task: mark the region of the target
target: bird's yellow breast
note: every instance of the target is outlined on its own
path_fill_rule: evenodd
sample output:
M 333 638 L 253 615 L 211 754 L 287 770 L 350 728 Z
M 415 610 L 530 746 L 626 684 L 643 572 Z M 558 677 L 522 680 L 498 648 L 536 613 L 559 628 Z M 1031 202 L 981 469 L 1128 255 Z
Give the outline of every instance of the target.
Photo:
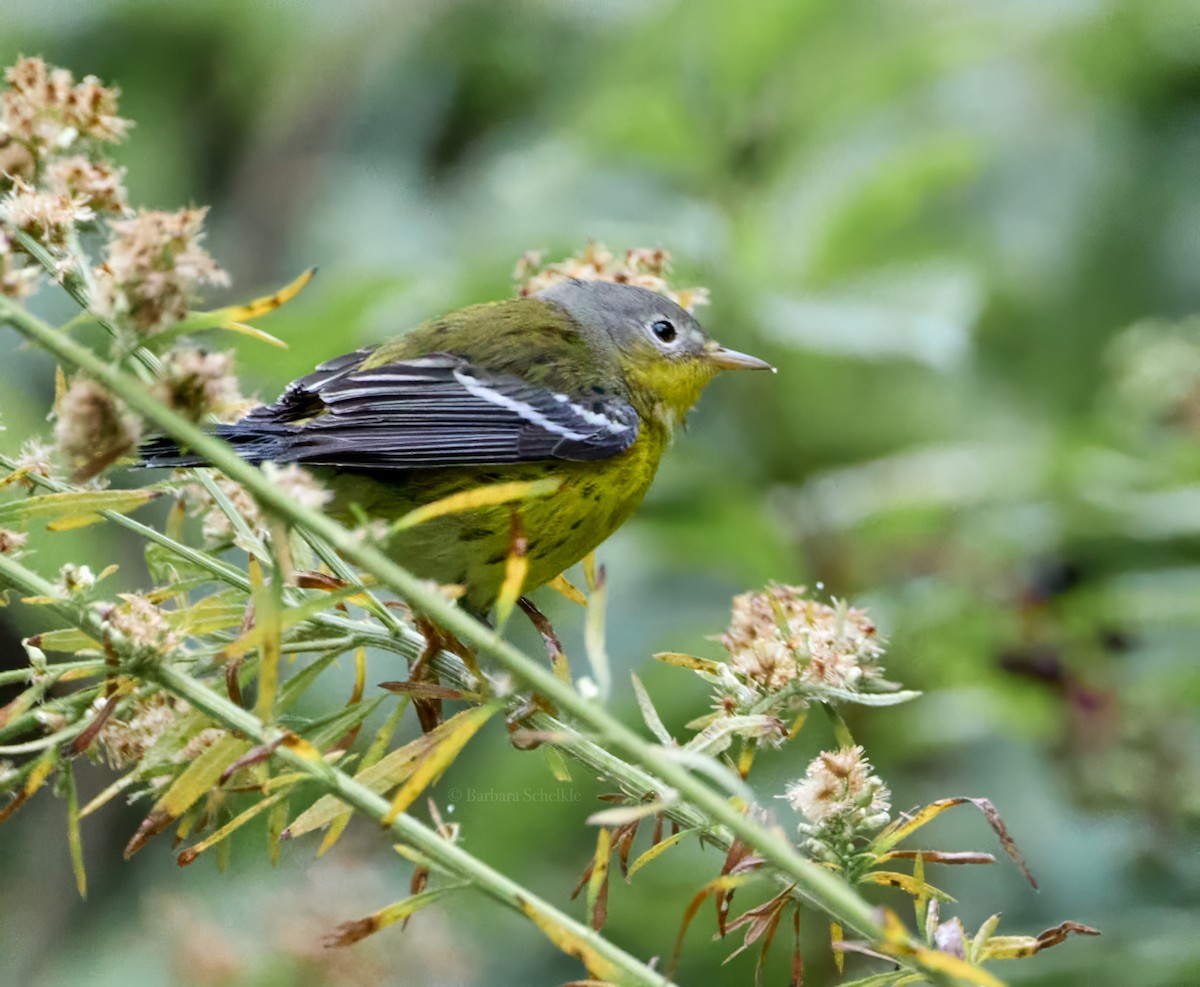
M 514 519 L 525 542 L 529 567 L 525 589 L 541 586 L 589 554 L 629 517 L 649 489 L 670 434 L 663 423 L 643 421 L 638 438 L 629 449 L 608 459 L 582 462 L 554 461 L 468 469 L 447 468 L 396 475 L 395 480 L 366 479 L 356 473 L 345 487 L 353 490 L 353 498 L 367 515 L 390 521 L 417 507 L 486 484 L 556 478 L 562 481 L 556 493 L 511 504 L 493 505 L 440 517 L 400 533 L 387 546 L 388 553 L 415 574 L 444 584 L 457 583 L 467 586 L 466 603 L 480 613 L 490 607 L 500 589 L 513 539 Z M 331 484 L 339 494 L 334 511 L 349 514 L 349 497 L 336 477 Z

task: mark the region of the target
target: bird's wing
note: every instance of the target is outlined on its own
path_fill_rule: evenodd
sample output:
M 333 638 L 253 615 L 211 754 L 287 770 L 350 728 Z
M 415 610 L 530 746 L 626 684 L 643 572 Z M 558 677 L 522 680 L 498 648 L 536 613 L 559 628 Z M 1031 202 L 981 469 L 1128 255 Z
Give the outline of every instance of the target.
M 503 464 L 552 459 L 583 461 L 609 458 L 630 447 L 638 434 L 638 416 L 626 399 L 612 395 L 568 395 L 512 375 L 480 370 L 461 357 L 437 354 L 361 369 L 364 351 L 329 362 L 290 386 L 277 404 L 257 409 L 240 423 L 267 432 L 280 444 L 279 460 L 356 469 L 400 469 Z

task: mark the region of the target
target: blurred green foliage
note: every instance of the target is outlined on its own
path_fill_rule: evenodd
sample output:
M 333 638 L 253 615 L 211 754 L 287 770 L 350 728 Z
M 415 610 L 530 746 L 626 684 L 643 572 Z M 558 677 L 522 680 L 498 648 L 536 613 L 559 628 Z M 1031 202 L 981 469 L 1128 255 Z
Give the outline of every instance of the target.
M 25 52 L 120 85 L 136 132 L 120 149 L 133 201 L 156 207 L 211 203 L 209 248 L 233 274 L 239 300 L 319 264 L 319 280 L 265 326 L 291 344 L 284 354 L 238 341 L 244 383 L 266 397 L 322 359 L 394 333 L 425 316 L 510 291 L 509 266 L 531 247 L 563 255 L 593 237 L 613 247 L 664 245 L 677 256 L 680 283 L 708 284 L 715 304 L 701 316 L 718 339 L 776 362 L 778 378 L 725 379 L 708 392 L 637 518 L 601 551 L 612 578 L 610 653 L 644 678 L 672 731 L 705 709 L 708 697 L 685 672 L 646 664 L 655 649 L 712 654 L 733 593 L 771 579 L 814 584 L 868 606 L 891 639 L 890 676 L 929 693 L 916 704 L 851 720 L 902 809 L 947 794 L 985 795 L 996 801 L 1044 888 L 1036 897 L 1004 866 L 943 879 L 969 928 L 1002 909 L 1008 931 L 1034 932 L 1070 917 L 1105 931 L 1000 972 L 1017 984 L 1180 985 L 1199 983 L 1200 677 L 1200 454 L 1200 264 L 1200 23 L 1193 0 L 787 0 L 662 2 L 144 3 L 50 4 L 9 0 L 0 13 L 0 63 Z M 393 856 L 365 829 L 314 866 L 311 845 L 289 846 L 271 874 L 256 846 L 236 845 L 229 873 L 175 869 L 163 846 L 122 864 L 118 850 L 140 818 L 137 807 L 85 822 L 93 897 L 75 901 L 60 811 L 37 802 L 6 827 L 0 848 L 0 967 L 5 981 L 35 985 L 555 983 L 578 975 L 527 926 L 480 900 L 431 911 L 346 953 L 314 945 L 331 925 L 400 897 L 404 878 Z M 463 800 L 455 807 L 470 849 L 560 901 L 587 860 L 593 784 L 577 778 L 581 802 Z M 666 954 L 686 901 L 720 861 L 691 847 L 666 856 L 611 900 L 610 933 L 638 955 Z M 41 429 L 53 391 L 51 366 L 0 335 L 0 448 Z M 541 757 L 511 750 L 497 727 L 441 783 L 464 791 L 554 791 Z M 707 913 L 685 950 L 682 983 L 748 983 L 749 956 L 717 971 L 731 944 L 708 942 Z M 761 791 L 778 794 L 825 738 L 762 760 Z M 986 847 L 991 834 L 968 814 L 937 823 L 939 847 Z M 138 584 L 138 550 L 100 531 L 94 550 Z M 832 966 L 815 919 L 806 931 L 807 984 L 826 983 Z M 580 614 L 560 605 L 553 616 L 578 653 Z M 37 543 L 44 570 L 62 562 L 52 535 Z M 11 626 L 5 668 L 23 661 Z M 99 770 L 81 775 L 89 791 L 104 783 Z M 781 949 L 769 982 L 786 978 Z M 374 680 L 395 677 L 376 659 Z

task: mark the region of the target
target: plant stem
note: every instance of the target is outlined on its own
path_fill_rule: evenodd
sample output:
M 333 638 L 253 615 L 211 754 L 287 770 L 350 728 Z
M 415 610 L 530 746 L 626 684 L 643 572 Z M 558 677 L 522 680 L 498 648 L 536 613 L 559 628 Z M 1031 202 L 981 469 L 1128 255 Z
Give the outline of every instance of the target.
M 9 300 L 0 298 L 0 315 L 22 334 L 58 358 L 87 372 L 150 421 L 244 487 L 266 508 L 281 518 L 310 531 L 352 562 L 396 591 L 437 624 L 486 653 L 510 671 L 524 686 L 550 699 L 562 711 L 576 718 L 595 734 L 602 746 L 614 749 L 652 774 L 789 876 L 802 894 L 840 923 L 873 942 L 883 938 L 883 928 L 872 907 L 842 879 L 800 855 L 786 839 L 760 825 L 670 757 L 668 750 L 647 741 L 545 668 L 352 532 L 328 517 L 300 505 L 270 482 L 260 469 L 241 460 L 229 446 L 158 402 L 148 389 Z
M 462 877 L 493 898 L 531 918 L 543 929 L 546 923 L 578 944 L 571 954 L 589 953 L 600 962 L 587 964 L 591 973 L 623 984 L 653 987 L 671 987 L 668 980 L 590 929 L 407 814 L 402 812 L 386 827 L 393 836 L 413 846 L 447 870 Z M 160 662 L 139 662 L 128 670 L 183 699 L 215 721 L 265 747 L 273 748 L 273 755 L 306 776 L 324 790 L 380 824 L 392 813 L 389 801 L 334 766 L 280 742 L 289 732 L 272 726 L 188 674 L 166 656 Z M 55 586 L 8 556 L 0 556 L 0 584 L 8 584 L 30 595 L 47 596 L 57 601 L 47 605 L 71 624 L 101 640 L 105 630 L 96 615 L 83 606 L 61 596 Z

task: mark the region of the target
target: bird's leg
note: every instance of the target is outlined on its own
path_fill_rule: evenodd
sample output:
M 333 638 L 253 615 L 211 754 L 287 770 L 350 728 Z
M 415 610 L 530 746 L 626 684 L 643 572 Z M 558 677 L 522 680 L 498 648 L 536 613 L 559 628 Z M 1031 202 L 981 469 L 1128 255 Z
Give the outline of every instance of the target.
M 426 644 L 409 669 L 409 681 L 438 684 L 437 672 L 432 665 L 432 659 L 441 651 L 445 650 L 459 657 L 476 680 L 478 689 L 487 690 L 487 682 L 479 667 L 475 651 L 459 640 L 455 635 L 439 626 L 428 618 L 414 614 L 413 619 Z M 413 703 L 424 733 L 441 723 L 442 717 L 441 699 L 429 697 L 419 699 L 414 697 Z
M 535 693 L 526 698 L 506 715 L 506 726 L 513 746 L 523 750 L 536 748 L 545 740 L 532 731 L 524 729 L 522 724 L 532 713 L 547 712 L 553 715 L 555 711 L 552 703 L 544 697 Z M 547 650 L 552 668 L 558 677 L 569 683 L 571 679 L 568 662 L 560 641 L 550 621 L 529 598 L 523 596 L 518 598 L 517 604 L 540 634 Z
M 442 631 L 431 621 L 414 613 L 415 622 L 425 642 L 425 646 L 409 668 L 409 682 L 423 681 L 437 683 L 437 675 L 430 665 L 432 658 L 443 648 L 444 640 Z M 418 698 L 414 696 L 413 705 L 423 732 L 427 734 L 442 722 L 442 704 L 439 698 Z
M 569 665 L 560 640 L 549 620 L 528 597 L 522 596 L 517 601 L 518 605 L 541 636 L 547 651 L 552 669 L 558 677 L 569 684 L 571 681 Z
M 536 712 L 544 712 L 554 716 L 555 708 L 546 698 L 537 694 L 522 698 L 520 704 L 510 710 L 505 717 L 505 723 L 512 745 L 519 750 L 533 750 L 550 738 L 546 732 L 527 729 L 523 726 L 523 722 Z

